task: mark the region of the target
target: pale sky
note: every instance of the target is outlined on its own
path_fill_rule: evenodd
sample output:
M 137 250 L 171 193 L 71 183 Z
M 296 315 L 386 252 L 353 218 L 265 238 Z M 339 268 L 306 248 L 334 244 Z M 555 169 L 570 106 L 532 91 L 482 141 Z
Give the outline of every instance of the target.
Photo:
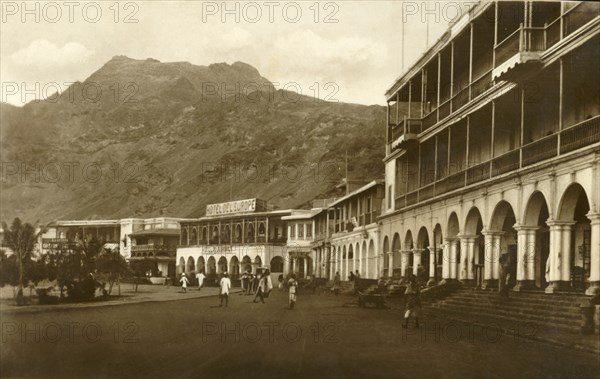
M 428 41 L 431 46 L 441 35 L 447 26 L 475 2 L 470 2 L 332 1 L 258 1 L 254 2 L 220 1 L 122 1 L 70 2 L 2 1 L 0 31 L 0 80 L 2 84 L 2 101 L 17 105 L 52 94 L 57 85 L 84 80 L 113 56 L 122 55 L 137 59 L 155 58 L 163 62 L 186 61 L 200 66 L 213 63 L 243 61 L 257 68 L 263 77 L 277 83 L 275 88 L 300 89 L 303 94 L 314 96 L 318 88 L 318 98 L 365 104 L 385 104 L 384 93 L 402 73 L 402 34 L 404 13 L 405 52 L 404 69 L 424 53 Z

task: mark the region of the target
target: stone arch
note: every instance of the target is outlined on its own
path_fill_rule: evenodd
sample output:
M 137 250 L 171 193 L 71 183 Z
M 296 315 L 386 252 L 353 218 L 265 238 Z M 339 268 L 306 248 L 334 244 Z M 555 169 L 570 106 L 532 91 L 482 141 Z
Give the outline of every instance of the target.
M 245 255 L 242 259 L 242 270 L 245 272 L 251 273 L 253 272 L 252 267 L 252 262 L 251 258 L 247 255 Z
M 206 269 L 206 273 L 207 275 L 216 273 L 216 261 L 214 257 L 215 256 L 210 256 L 207 261 Z
M 562 281 L 570 281 L 572 288 L 584 290 L 591 272 L 591 263 L 592 237 L 591 220 L 587 218 L 590 211 L 590 206 L 589 197 L 582 185 L 578 183 L 572 183 L 565 190 L 559 203 L 558 212 L 558 221 L 565 223 L 562 234 L 563 246 L 569 246 L 568 257 L 568 265 L 563 272 Z
M 523 223 L 529 233 L 524 248 L 526 249 L 524 254 L 527 268 L 524 276 L 526 281 L 538 288 L 546 288 L 548 284 L 546 277 L 547 266 L 550 250 L 550 234 L 547 222 L 549 218 L 549 209 L 544 194 L 540 191 L 536 191 L 532 193 L 527 202 L 523 216 Z
M 229 272 L 232 277 L 235 278 L 240 275 L 240 263 L 238 258 L 234 255 L 230 260 L 229 265 Z
M 563 194 L 559 203 L 557 219 L 563 221 L 571 221 L 575 220 L 577 206 L 582 206 L 589 211 L 589 198 L 586 193 L 584 188 L 578 183 L 573 183 L 567 187 Z
M 262 265 L 262 260 L 260 256 L 258 255 L 256 255 L 254 261 L 254 265 L 255 263 L 256 267 L 261 267 Z
M 255 232 L 254 225 L 253 223 L 249 223 L 247 224 L 246 241 L 249 242 L 255 242 Z
M 187 260 L 186 271 L 187 274 L 191 273 L 195 271 L 195 264 L 194 260 L 192 256 L 189 256 Z
M 383 242 L 383 270 L 382 274 L 385 278 L 391 275 L 391 271 L 389 265 L 390 252 L 390 248 L 389 237 L 385 235 Z
M 180 257 L 178 268 L 179 274 L 184 273 L 185 271 L 185 267 L 186 263 L 184 257 Z
M 270 269 L 271 273 L 282 273 L 284 269 L 284 261 L 282 257 L 280 256 L 275 256 L 271 259 L 270 264 Z
M 183 228 L 181 234 L 181 244 L 185 246 L 188 245 L 188 232 L 187 228 Z
M 477 229 L 482 228 L 482 218 L 478 208 L 474 207 L 469 210 L 466 219 L 465 217 L 465 222 L 463 230 L 465 235 L 477 235 Z
M 235 229 L 234 240 L 237 242 L 241 242 L 242 234 L 242 227 L 239 223 L 235 225 Z
M 230 241 L 231 235 L 231 229 L 229 225 L 225 225 L 223 228 L 221 236 L 221 241 L 226 243 Z
M 368 247 L 368 254 L 367 254 L 369 261 L 368 265 L 367 276 L 372 279 L 376 279 L 377 277 L 377 257 L 376 257 L 374 241 L 372 238 L 369 242 Z
M 359 257 L 360 257 L 360 261 L 359 268 L 360 266 L 360 271 L 359 271 L 362 277 L 367 277 L 368 275 L 368 267 L 373 264 L 370 261 L 370 257 L 368 256 L 367 249 L 367 242 L 365 239 L 362 244 L 361 251 Z
M 446 233 L 449 238 L 455 238 L 460 232 L 459 220 L 457 214 L 453 211 L 448 218 L 447 233 Z
M 516 223 L 514 209 L 510 203 L 506 200 L 502 200 L 496 204 L 488 225 L 488 230 L 503 230 L 506 219 L 508 217 L 513 221 L 514 221 L 511 227 Z
M 417 242 L 416 247 L 420 249 L 425 249 L 429 247 L 429 237 L 427 229 L 424 225 L 419 230 L 417 237 Z
M 205 273 L 205 261 L 204 257 L 199 257 L 197 261 L 197 271 Z
M 416 262 L 416 266 L 413 270 L 421 281 L 421 283 L 425 284 L 426 280 L 429 279 L 430 247 L 429 233 L 426 227 L 422 226 L 419 230 L 417 237 L 417 247 L 420 251 L 420 262 Z
M 444 255 L 442 246 L 444 242 L 443 241 L 443 234 L 441 225 L 439 223 L 434 226 L 433 233 L 433 248 L 435 253 L 433 257 L 434 259 L 434 266 L 435 270 L 434 277 L 435 282 L 439 282 L 442 278 L 442 271 Z
M 218 264 L 217 262 L 218 272 L 220 274 L 222 274 L 227 272 L 228 265 L 227 264 L 227 260 L 225 256 L 221 256 L 219 259 Z
M 190 244 L 193 245 L 197 245 L 198 243 L 198 232 L 196 227 L 192 227 L 190 235 Z

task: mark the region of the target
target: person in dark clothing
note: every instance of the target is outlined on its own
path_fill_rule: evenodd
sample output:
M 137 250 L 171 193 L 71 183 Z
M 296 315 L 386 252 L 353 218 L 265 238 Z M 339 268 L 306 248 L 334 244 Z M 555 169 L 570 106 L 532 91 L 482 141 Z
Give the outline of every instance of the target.
M 506 253 L 501 255 L 499 259 L 500 267 L 499 291 L 499 296 L 509 297 L 509 290 L 508 283 L 510 275 L 510 257 L 508 253 Z
M 406 311 L 404 317 L 404 322 L 402 326 L 405 330 L 408 326 L 409 319 L 412 315 L 415 319 L 415 327 L 419 329 L 419 316 L 421 308 L 420 285 L 413 274 L 407 282 L 407 288 L 406 286 L 405 296 L 407 296 L 406 305 Z

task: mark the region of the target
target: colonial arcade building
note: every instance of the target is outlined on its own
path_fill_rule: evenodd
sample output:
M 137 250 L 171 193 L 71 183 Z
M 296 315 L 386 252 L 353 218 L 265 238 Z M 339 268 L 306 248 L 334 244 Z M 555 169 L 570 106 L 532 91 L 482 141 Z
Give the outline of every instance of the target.
M 377 220 L 380 214 L 381 206 L 384 195 L 384 184 L 382 180 L 376 180 L 338 199 L 330 204 L 324 216 L 327 216 L 325 228 L 317 224 L 317 230 L 331 232 L 328 243 L 320 246 L 325 249 L 317 250 L 317 259 L 322 262 L 323 253 L 329 253 L 328 277 L 333 278 L 338 271 L 342 280 L 347 280 L 349 273 L 358 271 L 362 278 L 377 279 L 382 271 L 383 256 L 377 254 L 379 250 L 379 228 Z M 323 218 L 318 219 L 323 223 Z
M 398 278 L 423 266 L 431 283 L 458 280 L 472 286 L 496 287 L 500 278 L 499 255 L 509 253 L 515 290 L 536 288 L 550 293 L 565 290 L 585 291 L 590 294 L 600 291 L 600 65 L 599 57 L 600 4 L 591 2 L 483 2 L 474 7 L 451 27 L 387 92 L 388 116 L 385 168 L 385 201 L 380 227 L 384 275 Z M 335 262 L 335 270 L 345 270 L 343 263 Z
M 268 267 L 272 274 L 284 273 L 284 260 L 286 256 L 287 224 L 282 218 L 292 214 L 293 210 L 269 210 L 267 203 L 259 199 L 249 199 L 224 203 L 207 205 L 206 216 L 181 222 L 181 235 L 177 253 L 177 272 L 189 274 L 203 272 L 210 278 L 226 272 L 235 280 L 245 271 L 256 273 L 259 268 Z

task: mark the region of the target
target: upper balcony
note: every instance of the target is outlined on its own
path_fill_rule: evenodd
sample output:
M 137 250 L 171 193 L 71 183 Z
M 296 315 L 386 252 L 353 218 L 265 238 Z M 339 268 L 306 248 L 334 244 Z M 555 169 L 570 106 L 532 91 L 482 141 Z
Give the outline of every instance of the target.
M 494 69 L 492 75 L 494 79 L 499 78 L 508 79 L 509 75 L 513 75 L 530 66 L 541 65 L 541 55 L 546 49 L 546 28 L 542 27 L 524 27 L 522 23 L 521 26 L 505 39 L 494 47 L 495 56 L 494 61 Z
M 568 10 L 550 23 L 537 27 L 521 26 L 494 47 L 494 67 L 492 75 L 493 79 L 511 80 L 525 70 L 535 69 L 543 63 L 543 56 L 547 50 L 553 47 L 568 37 L 584 30 L 586 25 L 591 26 L 600 19 L 600 4 L 595 2 L 581 2 Z
M 405 116 L 398 124 L 392 127 L 391 150 L 406 148 L 410 142 L 416 142 L 418 134 L 422 131 L 422 120 L 418 119 L 408 118 Z
M 493 179 L 502 175 L 528 168 L 540 163 L 551 160 L 559 156 L 600 142 L 600 116 L 596 116 L 559 131 L 483 162 L 471 165 L 436 181 L 422 186 L 395 198 L 395 210 L 415 205 L 439 196 Z
M 131 245 L 131 259 L 156 258 L 169 258 L 175 257 L 176 253 L 176 248 L 172 246 L 162 245 L 146 244 L 141 245 Z

